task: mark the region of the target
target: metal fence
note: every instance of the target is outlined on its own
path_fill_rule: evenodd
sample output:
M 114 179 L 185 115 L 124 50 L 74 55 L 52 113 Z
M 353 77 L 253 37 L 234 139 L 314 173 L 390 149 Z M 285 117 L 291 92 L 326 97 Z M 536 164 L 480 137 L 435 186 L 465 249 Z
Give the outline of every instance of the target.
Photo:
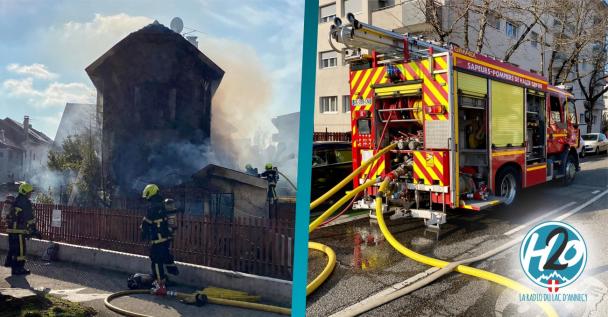
M 350 142 L 352 138 L 351 133 L 349 132 L 314 132 L 313 139 L 313 141 L 343 141 Z
M 274 220 L 255 218 L 240 218 L 228 219 L 178 214 L 178 229 L 172 247 L 176 260 L 184 262 L 290 280 L 292 279 L 293 259 L 293 237 L 294 229 L 293 222 L 285 220 Z M 144 212 L 137 210 L 125 210 L 94 208 L 88 208 L 54 205 L 34 204 L 38 229 L 42 234 L 43 238 L 54 241 L 144 255 L 148 254 L 148 244 L 141 240 L 140 226 Z M 5 224 L 0 224 L 0 232 L 5 232 Z

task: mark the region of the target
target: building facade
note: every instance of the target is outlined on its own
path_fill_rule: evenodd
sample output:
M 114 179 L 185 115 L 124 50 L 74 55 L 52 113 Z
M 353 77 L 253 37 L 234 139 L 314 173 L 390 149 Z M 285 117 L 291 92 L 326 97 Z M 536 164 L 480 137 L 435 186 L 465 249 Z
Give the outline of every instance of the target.
M 401 33 L 420 35 L 430 38 L 436 38 L 426 0 L 320 0 L 319 11 L 317 66 L 315 110 L 315 132 L 347 132 L 351 129 L 348 75 L 348 67 L 340 53 L 335 52 L 331 47 L 328 40 L 330 28 L 336 16 L 344 20 L 347 13 L 353 13 L 359 21 Z M 523 22 L 533 17 L 521 13 L 497 12 L 490 10 L 487 19 L 482 54 L 501 59 L 505 54 L 518 40 L 525 30 Z M 553 34 L 542 30 L 538 22 L 526 35 L 526 39 L 510 57 L 509 62 L 523 69 L 546 76 L 551 59 L 555 60 L 553 72 L 558 71 L 556 64 L 565 56 L 558 55 L 552 57 Z M 464 1 L 439 1 L 438 17 L 442 28 L 451 30 L 443 41 L 447 43 L 453 43 L 461 47 L 467 47 L 465 37 L 465 28 L 461 13 L 457 12 L 455 8 Z M 572 88 L 575 96 L 581 131 L 586 133 L 584 97 L 576 81 L 566 84 Z M 475 50 L 478 29 L 471 27 L 479 25 L 480 15 L 470 14 L 468 18 L 468 50 Z M 601 97 L 594 106 L 592 116 L 592 132 L 599 132 L 604 101 Z M 542 15 L 542 23 L 557 29 L 560 25 L 561 21 L 548 15 Z M 588 71 L 592 66 L 581 61 L 580 66 L 582 73 Z M 590 79 L 586 77 L 582 81 L 587 85 Z M 571 79 L 575 76 L 573 71 L 567 78 Z
M 53 141 L 48 136 L 32 127 L 29 116 L 25 116 L 23 122 L 18 122 L 10 118 L 6 118 L 0 121 L 0 183 L 20 181 L 29 181 L 37 173 L 46 168 L 48 153 Z
M 155 21 L 151 24 L 127 36 L 85 69 L 97 90 L 96 110 L 98 126 L 101 130 L 102 175 L 112 186 L 112 196 L 130 195 L 141 190 L 148 183 L 171 186 L 184 180 L 197 169 L 199 162 L 192 161 L 205 159 L 198 155 L 210 141 L 211 113 L 211 100 L 224 74 L 223 70 L 181 35 Z

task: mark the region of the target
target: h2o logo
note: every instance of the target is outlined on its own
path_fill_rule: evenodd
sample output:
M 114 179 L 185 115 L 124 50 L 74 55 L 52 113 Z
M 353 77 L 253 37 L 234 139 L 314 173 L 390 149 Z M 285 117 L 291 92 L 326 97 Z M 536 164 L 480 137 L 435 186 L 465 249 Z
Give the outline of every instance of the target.
M 541 223 L 537 225 L 529 231 L 523 240 L 520 250 L 520 261 L 525 273 L 533 282 L 542 287 L 548 288 L 550 292 L 558 290 L 558 287 L 564 287 L 574 282 L 582 273 L 586 264 L 587 258 L 587 252 L 586 245 L 580 233 L 571 226 L 565 223 L 554 221 Z

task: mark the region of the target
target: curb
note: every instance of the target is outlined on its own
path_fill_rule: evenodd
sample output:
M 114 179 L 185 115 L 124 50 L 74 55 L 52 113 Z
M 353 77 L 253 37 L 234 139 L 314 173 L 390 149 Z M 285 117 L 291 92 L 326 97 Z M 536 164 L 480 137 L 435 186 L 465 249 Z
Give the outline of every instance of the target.
M 291 307 L 291 296 L 292 282 L 290 281 L 233 271 L 180 262 L 176 262 L 180 272 L 178 276 L 170 278 L 172 281 L 189 286 L 199 288 L 210 286 L 232 289 L 237 289 L 255 295 L 261 296 L 264 301 L 272 302 L 287 307 Z M 138 272 L 145 273 L 150 272 L 150 261 L 148 257 L 144 256 L 109 250 L 76 245 L 58 242 L 54 242 L 59 245 L 59 251 L 57 255 L 59 261 L 68 262 L 118 271 L 132 274 Z M 41 256 L 46 250 L 50 241 L 46 240 L 30 239 L 27 244 L 27 254 Z M 0 232 L 0 250 L 8 250 L 8 235 Z

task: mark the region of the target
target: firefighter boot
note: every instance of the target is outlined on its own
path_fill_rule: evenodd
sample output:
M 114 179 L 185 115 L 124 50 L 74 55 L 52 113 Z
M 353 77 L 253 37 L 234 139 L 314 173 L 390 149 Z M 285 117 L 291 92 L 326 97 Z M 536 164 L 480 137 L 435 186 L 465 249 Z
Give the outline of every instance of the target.
M 11 270 L 11 275 L 29 275 L 31 272 L 23 267 L 24 266 L 20 266 L 16 267 L 13 267 Z
M 158 280 L 153 283 L 153 287 L 151 291 L 152 295 L 163 296 L 167 295 L 167 291 L 164 280 L 158 281 Z

